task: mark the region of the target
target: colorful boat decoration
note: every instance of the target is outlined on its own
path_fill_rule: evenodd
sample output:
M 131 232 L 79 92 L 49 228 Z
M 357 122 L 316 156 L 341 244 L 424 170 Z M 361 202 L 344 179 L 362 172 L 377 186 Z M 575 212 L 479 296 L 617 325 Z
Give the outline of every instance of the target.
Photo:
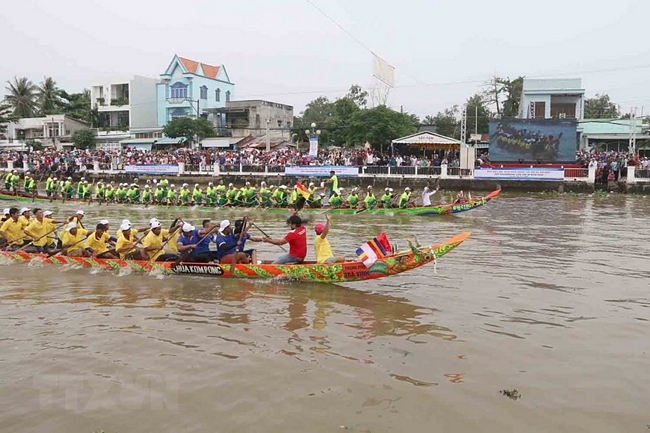
M 160 272 L 171 275 L 184 275 L 252 279 L 285 279 L 295 281 L 326 283 L 340 283 L 376 279 L 395 275 L 415 269 L 432 262 L 448 253 L 467 239 L 471 233 L 465 232 L 448 239 L 441 243 L 420 248 L 412 245 L 410 249 L 377 259 L 369 268 L 362 263 L 355 261 L 336 263 L 318 264 L 314 262 L 290 265 L 258 264 L 238 264 L 231 268 L 230 264 L 157 262 L 146 261 L 71 257 L 60 255 L 47 256 L 46 254 L 0 251 L 0 257 L 10 261 L 25 262 L 36 260 L 48 264 L 68 265 L 109 270 L 130 270 L 136 272 Z
M 352 208 L 333 208 L 329 207 L 315 208 L 303 208 L 300 212 L 309 213 L 327 211 L 331 214 L 353 215 L 376 214 L 405 214 L 421 216 L 434 216 L 464 212 L 481 207 L 500 194 L 501 189 L 497 189 L 487 195 L 473 198 L 463 203 L 440 203 L 427 206 L 420 206 L 405 208 L 386 208 L 380 207 L 372 209 L 359 210 Z M 191 210 L 197 210 L 214 211 L 218 209 L 235 209 L 247 212 L 256 211 L 264 211 L 278 213 L 290 213 L 294 209 L 282 207 L 218 207 L 196 206 L 180 206 L 150 205 L 138 203 L 111 203 L 74 199 L 67 199 L 64 203 L 74 203 L 86 206 L 92 205 L 137 207 L 138 208 L 147 207 L 164 209 L 176 211 Z M 10 200 L 22 202 L 47 203 L 55 202 L 62 203 L 63 201 L 59 198 L 52 200 L 44 196 L 30 196 L 23 193 L 13 194 L 0 192 L 0 200 Z

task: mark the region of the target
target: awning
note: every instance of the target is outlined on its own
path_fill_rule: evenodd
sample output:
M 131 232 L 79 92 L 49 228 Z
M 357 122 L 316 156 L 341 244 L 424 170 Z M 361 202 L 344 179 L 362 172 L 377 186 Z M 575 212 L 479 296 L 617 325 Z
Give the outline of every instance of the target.
M 392 140 L 392 144 L 403 144 L 423 148 L 422 145 L 430 146 L 428 145 L 446 146 L 437 148 L 445 148 L 460 147 L 461 142 L 458 140 L 435 133 L 427 132 L 420 132 L 412 135 Z M 424 147 L 428 149 L 432 147 Z
M 200 143 L 203 148 L 231 148 L 231 140 L 227 138 L 205 138 Z
M 172 138 L 168 137 L 158 138 L 160 139 L 155 139 L 155 144 L 158 145 L 173 145 L 180 144 L 184 143 L 187 139 L 187 137 L 182 136 L 180 137 Z
M 119 143 L 123 146 L 140 145 L 145 144 L 152 145 L 158 139 L 148 138 L 143 138 L 139 139 L 128 139 L 120 140 Z

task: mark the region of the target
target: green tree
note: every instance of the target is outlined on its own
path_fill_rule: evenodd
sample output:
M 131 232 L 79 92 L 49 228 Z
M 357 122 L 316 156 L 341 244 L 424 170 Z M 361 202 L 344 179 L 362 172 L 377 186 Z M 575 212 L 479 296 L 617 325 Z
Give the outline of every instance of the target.
M 330 134 L 326 128 L 329 124 L 331 119 L 334 104 L 325 96 L 321 96 L 309 102 L 300 117 L 294 117 L 292 133 L 297 135 L 299 142 L 307 141 L 307 136 L 304 130 L 311 130 L 311 123 L 315 123 L 322 132 L 320 139 L 320 143 L 325 144 L 330 143 Z
M 357 144 L 362 144 L 367 141 L 374 146 L 386 146 L 390 144 L 392 140 L 397 138 L 415 133 L 417 129 L 410 114 L 397 112 L 383 105 L 370 109 L 360 110 L 354 113 L 350 120 L 348 141 Z
M 63 105 L 60 96 L 61 93 L 52 77 L 45 77 L 38 88 L 37 98 L 38 110 L 40 115 L 46 115 L 59 113 L 62 111 Z
M 518 116 L 519 112 L 519 107 L 523 89 L 523 83 L 524 77 L 520 76 L 514 79 L 506 78 L 494 76 L 486 86 L 482 96 L 486 104 L 494 106 L 497 118 L 510 118 Z
M 193 141 L 195 137 L 199 143 L 203 138 L 214 136 L 214 127 L 210 122 L 202 118 L 184 117 L 181 117 L 173 119 L 164 126 L 163 131 L 164 135 L 171 138 L 176 138 L 185 137 Z
M 431 126 L 435 125 L 435 117 L 430 115 L 426 115 L 422 122 L 422 125 Z
M 14 117 L 21 118 L 34 117 L 37 108 L 36 95 L 37 87 L 29 80 L 25 77 L 14 77 L 13 83 L 8 81 L 7 83 L 6 90 L 8 93 L 5 97 L 5 102 L 12 107 Z
M 84 89 L 81 93 L 74 93 L 70 94 L 63 90 L 60 91 L 61 102 L 62 106 L 62 113 L 87 122 L 93 127 L 99 127 L 99 113 L 97 108 L 92 109 L 90 92 L 88 89 Z
M 332 143 L 343 146 L 353 146 L 355 143 L 351 141 L 353 139 L 350 135 L 350 122 L 355 113 L 361 110 L 357 104 L 353 99 L 346 97 L 336 100 L 333 106 L 332 115 L 330 118 L 329 122 L 326 126 Z
M 95 135 L 90 129 L 80 129 L 75 131 L 74 131 L 71 138 L 76 147 L 80 149 L 94 149 L 96 140 Z
M 437 133 L 448 137 L 459 139 L 460 135 L 459 107 L 456 105 L 448 108 L 441 112 L 438 112 L 433 118 L 433 124 L 435 125 Z
M 347 95 L 343 99 L 348 99 L 352 101 L 360 108 L 366 108 L 367 104 L 368 96 L 368 92 L 363 90 L 361 86 L 355 84 L 350 87 Z
M 608 94 L 596 94 L 594 98 L 588 98 L 585 100 L 584 119 L 614 119 L 619 118 L 620 112 L 616 103 L 612 103 Z
M 467 99 L 466 105 L 467 103 L 466 130 L 466 136 L 468 137 L 475 132 L 479 134 L 485 134 L 489 133 L 489 126 L 490 114 L 485 105 L 482 94 L 476 94 Z

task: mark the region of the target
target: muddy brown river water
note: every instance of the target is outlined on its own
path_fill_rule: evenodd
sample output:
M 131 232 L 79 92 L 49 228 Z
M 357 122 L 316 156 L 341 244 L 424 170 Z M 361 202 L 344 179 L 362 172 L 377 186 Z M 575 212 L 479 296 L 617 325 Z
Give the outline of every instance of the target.
M 650 236 L 648 232 L 649 198 L 628 196 L 506 196 L 477 210 L 458 215 L 428 219 L 409 216 L 334 216 L 330 239 L 336 252 L 350 254 L 365 239 L 383 230 L 401 245 L 415 233 L 423 244 L 464 231 L 473 232 L 468 241 L 439 261 L 436 275 L 432 265 L 388 279 L 342 285 L 242 281 L 213 278 L 125 274 L 97 270 L 2 262 L 0 266 L 0 431 L 5 432 L 381 432 L 646 432 L 650 423 Z M 109 218 L 115 228 L 123 217 L 142 223 L 154 216 L 169 221 L 174 215 L 158 210 L 86 207 L 87 221 Z M 286 232 L 280 215 L 259 214 L 255 221 L 273 236 Z M 213 214 L 187 210 L 183 216 L 197 223 L 205 216 L 234 219 L 236 212 Z M 281 250 L 266 244 L 260 247 L 260 257 L 269 258 Z M 499 393 L 503 390 L 517 390 L 521 398 L 514 400 Z M 76 209 L 58 205 L 56 215 Z

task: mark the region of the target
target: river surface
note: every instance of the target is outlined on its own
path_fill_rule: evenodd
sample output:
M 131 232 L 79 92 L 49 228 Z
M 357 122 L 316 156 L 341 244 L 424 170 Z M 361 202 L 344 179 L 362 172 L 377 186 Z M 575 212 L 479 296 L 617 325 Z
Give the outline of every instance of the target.
M 331 242 L 337 254 L 351 254 L 361 242 L 383 230 L 402 246 L 415 234 L 423 245 L 467 230 L 473 233 L 466 242 L 438 262 L 437 274 L 431 264 L 400 276 L 372 282 L 341 285 L 243 281 L 212 278 L 124 274 L 89 269 L 4 263 L 0 267 L 0 432 L 372 432 L 642 432 L 650 426 L 650 245 L 648 232 L 649 198 L 628 196 L 555 196 L 506 196 L 468 213 L 437 218 L 405 216 L 332 216 Z M 169 222 L 175 215 L 165 211 L 86 206 L 86 225 L 108 217 L 114 230 L 124 216 L 141 225 L 154 216 Z M 258 214 L 255 221 L 274 237 L 286 232 L 282 215 Z M 235 219 L 236 212 L 186 211 L 181 216 L 198 224 L 204 217 Z M 276 246 L 260 245 L 260 259 L 282 253 Z M 73 206 L 53 206 L 56 217 L 76 210 Z M 503 390 L 518 391 L 517 401 L 502 395 Z

